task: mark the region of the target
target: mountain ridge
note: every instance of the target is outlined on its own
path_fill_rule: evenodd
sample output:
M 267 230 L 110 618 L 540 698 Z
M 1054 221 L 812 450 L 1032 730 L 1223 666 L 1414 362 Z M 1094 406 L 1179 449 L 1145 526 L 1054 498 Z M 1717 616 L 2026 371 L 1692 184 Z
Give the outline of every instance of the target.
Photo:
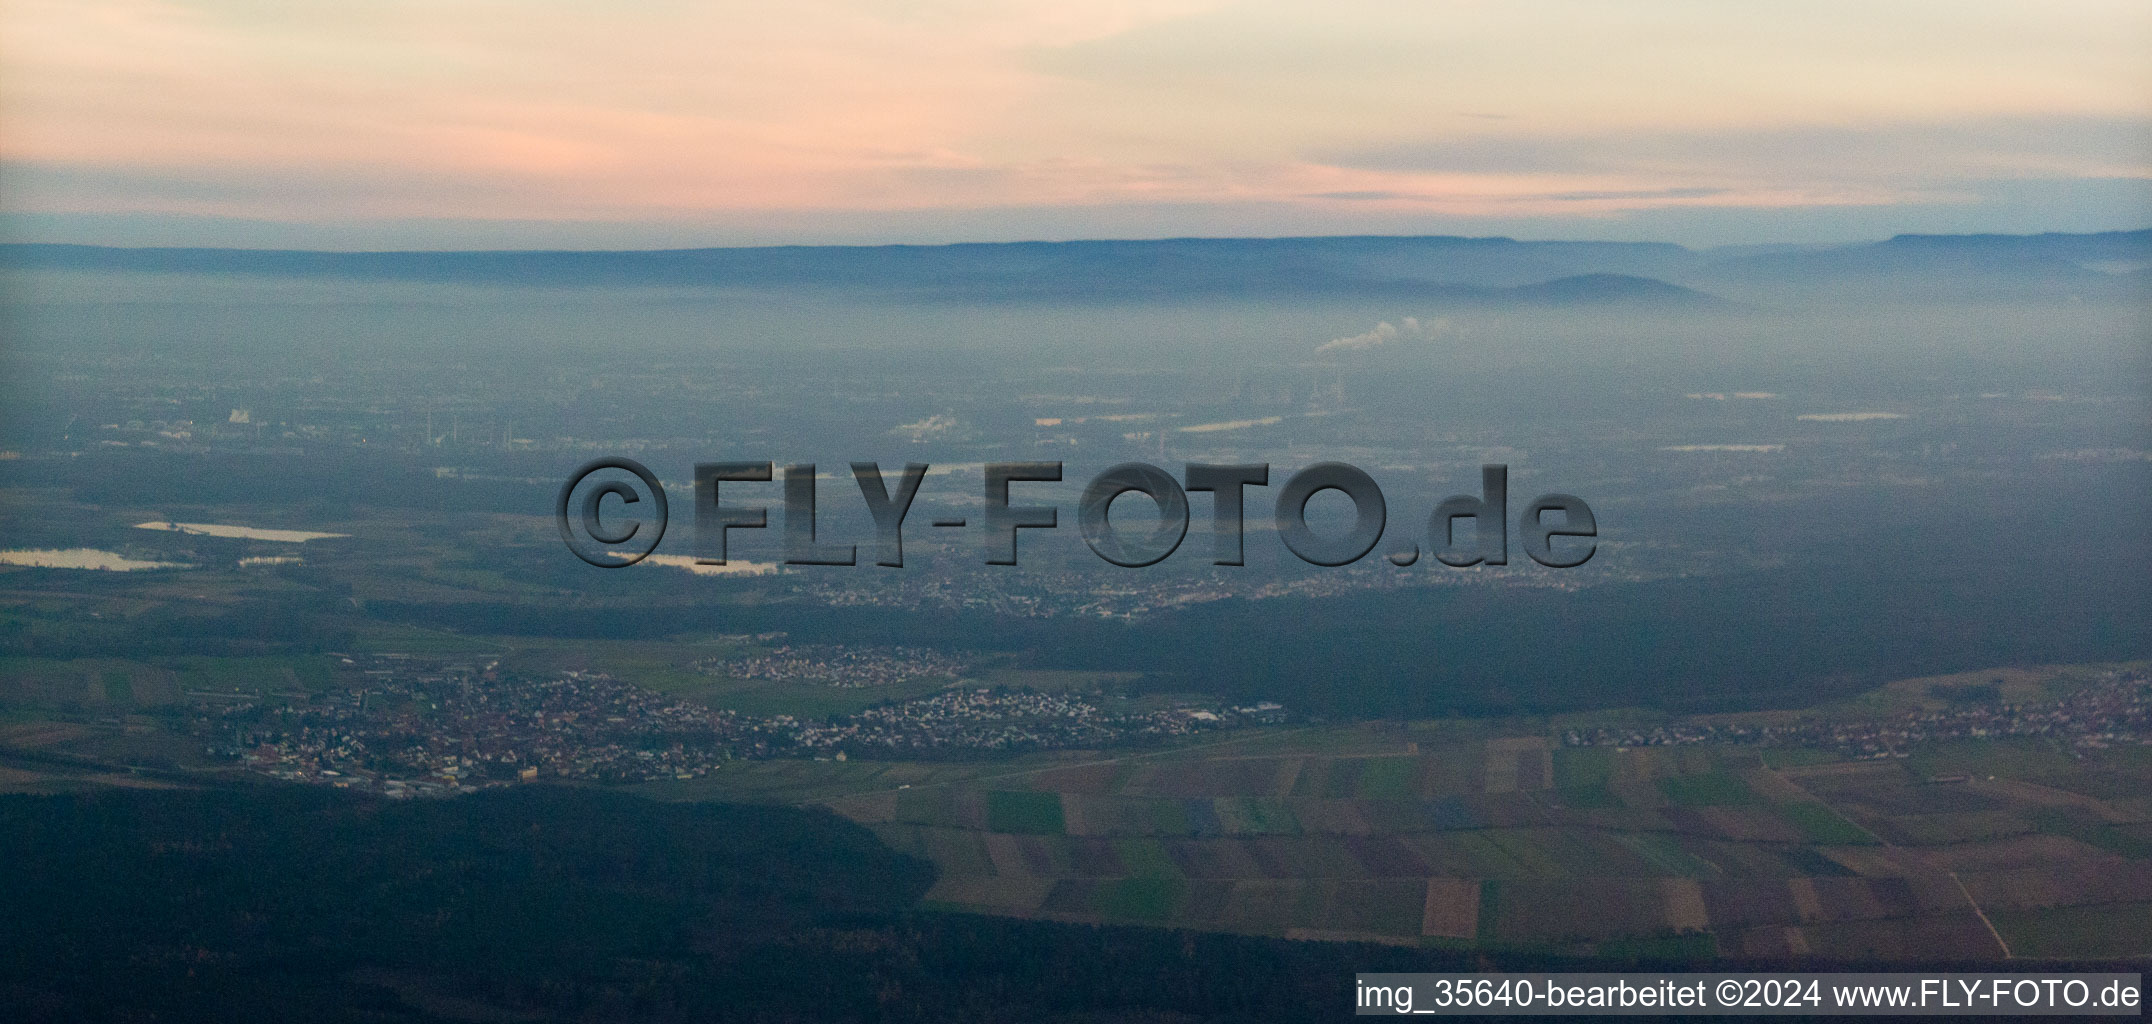
M 1528 241 L 1498 236 L 1336 236 L 1005 242 L 928 245 L 715 247 L 648 250 L 343 251 L 182 247 L 127 248 L 53 243 L 0 243 L 0 268 L 210 274 L 357 280 L 541 286 L 848 289 L 895 296 L 970 300 L 1141 299 L 1206 296 L 1427 297 L 1475 303 L 1588 304 L 1610 300 L 1693 304 L 1710 296 L 1713 284 L 1860 284 L 1888 278 L 1945 293 L 1977 291 L 2004 279 L 2044 289 L 2138 289 L 2136 266 L 2152 263 L 2152 229 L 2085 234 L 1993 235 L 1898 235 L 1884 241 L 1835 246 L 1688 248 L 1665 242 Z

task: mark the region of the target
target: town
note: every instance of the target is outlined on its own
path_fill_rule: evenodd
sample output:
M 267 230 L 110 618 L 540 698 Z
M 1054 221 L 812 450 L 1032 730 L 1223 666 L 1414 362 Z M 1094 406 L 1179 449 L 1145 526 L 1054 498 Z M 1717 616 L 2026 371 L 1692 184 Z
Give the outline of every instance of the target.
M 619 784 L 702 777 L 732 761 L 786 757 L 843 760 L 860 755 L 913 758 L 1156 742 L 1206 731 L 1285 721 L 1285 708 L 1272 702 L 1236 708 L 1181 705 L 1157 709 L 1110 711 L 1101 697 L 1005 687 L 957 687 L 816 722 L 789 715 L 749 716 L 646 690 L 599 672 L 566 671 L 540 678 L 499 671 L 498 664 L 435 663 L 389 653 L 350 662 L 365 682 L 315 695 L 195 695 L 191 724 L 213 754 L 282 780 L 377 792 L 392 797 L 437 796 L 537 780 Z M 772 666 L 822 662 L 787 654 L 751 660 L 749 671 L 776 671 Z M 858 657 L 876 666 L 888 655 Z
M 779 646 L 764 655 L 742 660 L 714 659 L 696 664 L 698 671 L 740 679 L 814 683 L 841 688 L 872 688 L 927 677 L 957 678 L 971 667 L 966 659 L 923 648 L 899 646 L 875 647 L 834 644 L 827 645 Z
M 1904 758 L 1909 745 L 1954 740 L 2037 736 L 2069 742 L 2073 748 L 2087 749 L 2152 742 L 2152 677 L 2138 670 L 2109 670 L 2089 684 L 2051 702 L 2007 703 L 1990 687 L 1969 687 L 1943 710 L 1915 710 L 1871 720 L 1804 719 L 1787 725 L 1752 725 L 1699 722 L 1643 728 L 1569 729 L 1561 736 L 1565 746 L 1665 746 L 1695 744 L 1729 744 L 1833 750 L 1859 758 Z

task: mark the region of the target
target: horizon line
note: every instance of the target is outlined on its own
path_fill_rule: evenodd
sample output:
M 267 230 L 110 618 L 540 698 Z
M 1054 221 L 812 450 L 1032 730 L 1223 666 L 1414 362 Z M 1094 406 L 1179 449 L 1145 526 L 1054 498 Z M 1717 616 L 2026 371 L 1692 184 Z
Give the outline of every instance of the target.
M 485 255 L 602 254 L 639 255 L 794 249 L 938 249 L 1009 246 L 1138 244 L 1209 242 L 1399 241 L 1433 240 L 1531 245 L 1664 246 L 1692 252 L 1774 247 L 1789 247 L 1816 250 L 1853 247 L 1913 239 L 2000 239 L 2081 238 L 2152 233 L 2152 225 L 2094 231 L 1984 232 L 1901 232 L 1879 237 L 1836 242 L 1740 242 L 1700 247 L 1659 239 L 1520 238 L 1513 235 L 1403 234 L 1172 235 L 1151 237 L 1096 237 L 983 241 L 844 243 L 785 242 L 761 244 L 682 246 L 650 248 L 386 248 L 352 249 L 193 245 L 116 245 L 88 242 L 0 240 L 0 251 L 32 249 L 75 249 L 126 252 L 215 252 L 272 254 L 343 255 Z

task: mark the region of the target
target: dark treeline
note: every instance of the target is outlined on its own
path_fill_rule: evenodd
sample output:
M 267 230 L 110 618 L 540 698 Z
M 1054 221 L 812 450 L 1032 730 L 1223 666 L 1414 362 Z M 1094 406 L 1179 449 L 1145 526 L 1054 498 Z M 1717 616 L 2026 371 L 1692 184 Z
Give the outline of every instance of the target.
M 710 974 L 694 984 L 750 986 L 783 962 L 760 948 L 837 921 L 888 914 L 913 905 L 933 879 L 931 865 L 889 851 L 863 829 L 826 813 L 763 807 L 659 804 L 597 791 L 523 787 L 456 800 L 395 803 L 314 790 L 264 786 L 232 791 L 107 792 L 89 796 L 0 796 L 0 847 L 15 879 L 0 891 L 0 962 L 17 1008 L 46 1006 L 55 1018 L 153 1015 L 165 1019 L 308 1019 L 361 1016 L 369 1002 L 345 976 L 358 967 L 415 969 L 487 997 L 578 1013 L 594 1001 L 634 1000 L 651 984 L 678 984 L 683 971 Z
M 1572 961 L 1540 954 L 1483 954 L 988 918 L 913 910 L 933 878 L 930 865 L 889 851 L 863 829 L 821 811 L 658 802 L 598 791 L 529 786 L 449 800 L 396 803 L 320 790 L 262 786 L 243 791 L 109 791 L 85 796 L 0 796 L 0 850 L 12 879 L 0 892 L 0 996 L 10 1020 L 325 1021 L 470 1019 L 709 1021 L 1071 1021 L 1328 1020 L 1349 1012 L 1354 971 L 1617 970 L 1667 966 L 1630 961 Z

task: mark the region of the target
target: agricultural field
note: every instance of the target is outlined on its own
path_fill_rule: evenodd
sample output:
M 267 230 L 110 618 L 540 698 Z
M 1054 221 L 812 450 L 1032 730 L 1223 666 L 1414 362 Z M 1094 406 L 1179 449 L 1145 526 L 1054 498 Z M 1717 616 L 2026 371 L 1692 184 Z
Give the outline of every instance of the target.
M 238 695 L 255 697 L 294 692 L 318 692 L 332 686 L 337 680 L 337 658 L 320 655 L 237 657 L 182 655 L 144 660 L 95 658 L 59 659 L 24 657 L 0 658 L 0 704 L 17 708 L 68 708 L 112 714 L 136 710 L 175 707 L 200 697 Z
M 2152 751 L 2137 747 L 2085 751 L 2036 740 L 1968 741 L 1913 748 L 1906 757 L 1849 760 L 1820 750 L 1801 757 L 1731 745 L 1564 748 L 1546 734 L 1519 734 L 1528 722 L 1364 723 L 1261 732 L 1218 743 L 820 797 L 897 848 L 935 861 L 942 875 L 927 899 L 941 908 L 1069 921 L 1134 923 L 1279 936 L 1630 957 L 1697 956 L 1907 960 L 2152 957 Z

